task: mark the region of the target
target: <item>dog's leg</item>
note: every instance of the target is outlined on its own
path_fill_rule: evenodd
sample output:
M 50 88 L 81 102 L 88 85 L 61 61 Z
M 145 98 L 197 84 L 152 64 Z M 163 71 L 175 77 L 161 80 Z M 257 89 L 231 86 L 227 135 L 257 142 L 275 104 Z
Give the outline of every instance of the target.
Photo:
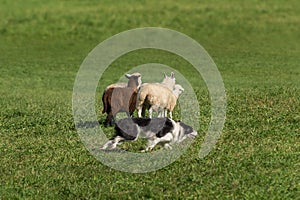
M 113 141 L 113 145 L 112 143 L 111 147 L 112 145 L 111 149 L 115 149 L 119 143 L 122 143 L 120 142 L 124 140 L 124 138 L 120 136 L 116 136 Z
M 145 151 L 150 151 L 160 142 L 160 138 L 156 138 L 154 139 L 148 140 L 148 143 L 146 148 Z
M 104 150 L 111 146 L 113 144 L 113 140 L 110 140 L 101 147 L 99 148 L 102 150 Z
M 165 143 L 164 145 L 164 149 L 172 150 L 172 147 L 169 143 Z
M 166 143 L 164 142 L 168 143 L 172 141 L 173 137 L 172 133 L 168 133 L 164 136 L 159 138 L 149 139 L 148 142 L 147 146 L 145 150 L 145 151 L 149 151 L 153 149 L 158 143 L 162 142 Z
M 155 145 L 156 144 L 153 145 L 155 139 L 151 138 L 152 139 L 148 139 L 146 148 L 140 152 L 146 152 L 152 149 Z
M 153 139 L 155 140 L 148 140 L 148 143 L 146 149 L 141 152 L 144 152 L 149 151 L 153 149 L 154 147 L 159 141 L 156 140 L 158 139 Z
M 170 132 L 168 133 L 164 136 L 158 139 L 160 139 L 160 142 L 171 142 L 173 138 L 172 132 L 171 134 Z
M 160 138 L 160 142 L 164 144 L 162 144 L 164 148 L 165 149 L 171 150 L 172 148 L 171 143 L 173 140 L 173 135 L 170 133 L 169 133 L 164 136 Z
M 119 136 L 116 136 L 114 139 L 110 140 L 105 144 L 101 147 L 99 148 L 103 150 L 108 149 L 115 149 L 120 142 L 124 140 L 124 138 Z

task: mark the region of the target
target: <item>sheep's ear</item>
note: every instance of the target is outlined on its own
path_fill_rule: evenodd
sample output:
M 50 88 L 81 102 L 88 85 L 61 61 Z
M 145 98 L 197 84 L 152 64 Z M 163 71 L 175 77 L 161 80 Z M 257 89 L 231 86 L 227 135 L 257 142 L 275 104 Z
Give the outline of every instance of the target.
M 125 77 L 129 79 L 131 76 L 130 74 L 125 74 Z
M 164 78 L 168 77 L 167 76 L 165 72 L 164 73 Z
M 171 77 L 172 79 L 175 78 L 174 72 L 171 72 Z

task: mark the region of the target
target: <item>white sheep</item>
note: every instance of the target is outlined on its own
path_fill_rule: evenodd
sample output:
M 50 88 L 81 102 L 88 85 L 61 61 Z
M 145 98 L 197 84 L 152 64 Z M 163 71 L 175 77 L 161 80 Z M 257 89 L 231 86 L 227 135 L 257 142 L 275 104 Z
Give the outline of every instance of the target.
M 173 93 L 176 98 L 177 96 L 177 101 L 179 97 L 184 91 L 184 89 L 181 85 L 177 84 L 174 86 Z M 157 116 L 162 117 L 167 117 L 167 109 L 163 109 L 164 111 L 163 113 L 159 113 L 159 115 Z M 172 112 L 170 112 L 170 116 L 172 119 Z
M 137 102 L 138 116 L 141 117 L 142 108 L 144 104 L 150 106 L 149 113 L 149 117 L 152 118 L 152 112 L 155 111 L 159 113 L 159 117 L 163 116 L 162 115 L 166 116 L 167 114 L 167 109 L 170 113 L 170 117 L 172 120 L 172 112 L 176 105 L 179 95 L 185 90 L 179 85 L 178 84 L 174 86 L 174 91 L 172 91 L 168 88 L 160 84 L 156 83 L 157 84 L 150 83 L 148 84 L 143 84 L 140 88 L 139 92 L 138 93 Z
M 167 87 L 168 88 L 171 90 L 173 90 L 175 83 L 176 79 L 175 81 L 175 76 L 173 72 L 171 72 L 170 76 L 167 76 L 164 72 L 164 78 L 162 82 L 160 83 L 148 83 L 142 84 L 141 88 L 144 85 L 152 84 L 156 85 L 156 84 Z M 142 105 L 142 110 L 140 111 L 140 115 L 138 116 L 145 116 L 145 110 L 148 109 L 148 110 L 150 109 L 150 105 L 146 103 Z

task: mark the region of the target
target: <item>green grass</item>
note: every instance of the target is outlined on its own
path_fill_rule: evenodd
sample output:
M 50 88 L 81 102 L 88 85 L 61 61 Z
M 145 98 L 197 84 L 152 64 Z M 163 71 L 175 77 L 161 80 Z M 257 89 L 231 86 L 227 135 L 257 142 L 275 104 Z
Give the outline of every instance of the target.
M 108 1 L 21 1 L 0 0 L 0 6 L 0 194 L 0 199 L 162 199 L 298 199 L 300 186 L 299 163 L 300 86 L 299 82 L 300 72 L 299 60 L 300 50 L 300 1 L 202 1 L 198 3 L 194 1 L 118 1 L 112 4 Z M 188 150 L 175 162 L 161 170 L 144 174 L 133 174 L 116 171 L 98 162 L 85 148 L 78 135 L 73 122 L 72 111 L 72 92 L 76 74 L 83 60 L 96 45 L 110 36 L 129 29 L 146 26 L 170 28 L 184 33 L 198 41 L 214 59 L 223 77 L 227 95 L 227 119 L 222 135 L 213 151 L 203 159 L 198 158 L 199 148 L 203 141 L 204 135 L 200 135 Z M 102 83 L 107 84 L 117 81 L 121 75 L 132 67 L 149 62 L 159 62 L 173 67 L 189 78 L 195 89 L 201 110 L 199 133 L 205 133 L 210 119 L 209 99 L 203 81 L 193 77 L 194 72 L 185 70 L 189 63 L 171 54 L 154 50 L 144 50 L 130 53 L 116 60 L 107 71 Z M 100 99 L 104 85 L 99 85 L 97 97 L 97 112 L 100 122 L 105 116 L 100 113 L 102 106 Z M 107 133 L 112 134 L 112 128 L 107 128 Z M 127 144 L 126 148 L 131 148 L 133 144 Z

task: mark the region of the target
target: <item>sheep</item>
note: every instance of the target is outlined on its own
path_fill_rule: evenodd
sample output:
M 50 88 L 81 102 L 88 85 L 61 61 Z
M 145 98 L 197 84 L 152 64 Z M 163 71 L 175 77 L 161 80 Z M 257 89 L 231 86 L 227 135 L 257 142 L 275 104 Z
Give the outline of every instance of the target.
M 110 100 L 112 96 L 114 89 L 119 88 L 124 88 L 129 84 L 127 83 L 122 82 L 118 83 L 115 83 L 108 86 L 106 88 L 103 93 L 102 97 L 103 107 L 102 113 L 107 113 L 107 117 L 104 123 L 105 126 L 110 125 L 112 125 L 113 118 L 114 118 L 113 114 L 109 114 L 112 110 Z M 172 71 L 170 76 L 167 76 L 164 72 L 164 78 L 162 82 L 160 84 L 171 89 L 172 90 L 175 84 L 175 77 L 173 72 Z M 131 98 L 129 101 L 130 105 L 128 106 L 129 110 L 129 114 L 131 117 L 133 113 L 136 108 L 136 103 L 137 93 L 135 92 L 133 93 L 132 94 Z M 139 79 L 139 81 L 137 89 L 139 89 L 141 85 L 141 79 Z M 132 76 L 136 76 L 141 75 L 140 73 L 133 73 Z M 143 106 L 143 108 L 143 114 L 145 111 Z
M 108 102 L 108 97 L 111 97 L 112 93 L 112 91 L 108 92 L 111 94 L 106 94 L 108 89 L 113 88 L 124 88 L 129 84 L 126 82 L 120 82 L 118 83 L 114 83 L 107 86 L 104 91 L 102 95 L 102 99 L 103 107 L 102 113 L 106 113 L 105 112 L 108 114 L 109 113 L 111 109 L 111 105 Z M 136 76 L 141 75 L 140 73 L 134 73 L 130 75 Z M 134 107 L 132 111 L 132 108 L 130 112 L 132 116 L 133 111 L 134 113 L 135 108 Z M 139 79 L 139 84 L 138 88 L 140 87 L 141 83 L 141 79 Z M 107 119 L 110 124 L 111 124 L 111 120 Z M 106 121 L 105 126 L 107 126 L 107 122 Z M 126 75 L 124 76 L 128 78 Z M 135 99 L 134 102 L 136 101 Z
M 125 76 L 129 79 L 127 85 L 127 87 L 107 87 L 102 96 L 103 108 L 104 106 L 102 113 L 107 113 L 107 116 L 104 125 L 107 126 L 108 124 L 111 125 L 118 112 L 126 112 L 126 113 L 128 117 L 132 115 L 135 109 L 137 94 L 138 89 L 141 84 L 141 74 L 139 73 L 136 73 L 132 74 L 126 74 Z
M 184 92 L 184 89 L 181 85 L 177 84 L 174 86 L 173 92 L 174 96 L 178 98 L 176 99 L 178 99 L 180 95 Z M 163 116 L 160 117 L 167 117 L 167 109 L 164 109 Z M 172 119 L 172 112 L 170 112 L 170 115 Z
M 153 110 L 159 113 L 159 117 L 161 117 L 162 113 L 164 115 L 168 114 L 166 110 L 169 110 L 170 114 L 170 118 L 172 119 L 172 112 L 174 108 L 176 105 L 177 100 L 179 96 L 184 90 L 179 84 L 175 85 L 174 94 L 171 90 L 164 86 L 159 84 L 143 84 L 140 89 L 138 94 L 137 101 L 138 116 L 141 117 L 142 112 L 142 108 L 144 104 L 150 106 L 149 113 L 149 117 L 152 118 L 152 114 Z
M 160 83 L 146 83 L 142 84 L 141 89 L 144 85 L 148 85 L 150 84 L 164 86 L 171 90 L 172 91 L 174 87 L 175 83 L 175 78 L 174 71 L 173 73 L 172 71 L 170 76 L 167 76 L 164 72 L 164 78 L 162 82 Z M 150 109 L 150 105 L 149 105 L 146 100 L 142 106 L 142 108 L 140 112 L 139 117 L 141 116 L 145 116 L 145 112 L 146 108 L 148 110 Z
M 176 105 L 177 100 L 181 94 L 184 90 L 184 89 L 181 85 L 177 84 L 174 86 L 174 90 L 172 91 L 173 95 L 170 101 L 169 102 L 170 106 L 171 105 L 172 109 L 171 111 L 169 108 L 170 111 L 170 118 L 172 118 L 172 112 Z M 149 112 L 152 116 L 153 108 L 154 108 L 157 113 L 158 111 L 158 117 L 167 117 L 167 111 L 169 109 L 162 107 L 164 106 L 162 105 L 159 106 L 161 107 L 154 106 L 152 109 L 152 106 L 149 110 Z

